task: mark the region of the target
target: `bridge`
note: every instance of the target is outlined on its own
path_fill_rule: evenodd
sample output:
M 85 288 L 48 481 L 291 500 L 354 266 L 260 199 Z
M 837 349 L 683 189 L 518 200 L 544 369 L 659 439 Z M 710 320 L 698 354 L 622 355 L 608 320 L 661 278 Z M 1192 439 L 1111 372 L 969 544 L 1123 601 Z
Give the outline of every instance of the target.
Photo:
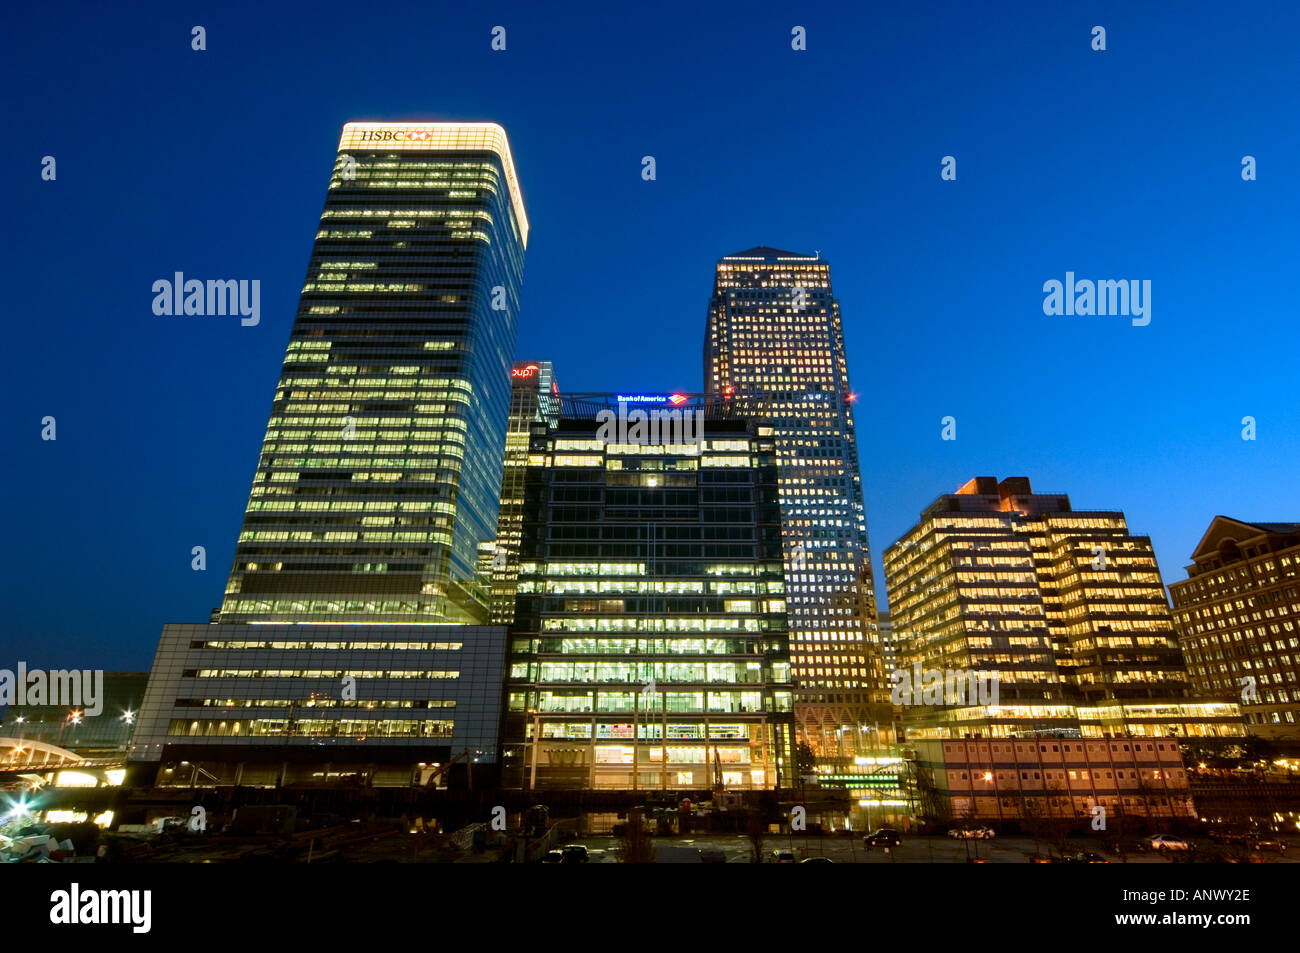
M 125 769 L 126 763 L 125 755 L 103 758 L 86 758 L 72 751 L 50 743 L 32 739 L 0 737 L 0 783 L 22 780 L 26 782 L 45 783 L 44 775 L 53 772 L 73 771 L 94 778 L 95 786 L 112 785 L 121 782 L 110 779 L 108 772 Z M 53 782 L 58 786 L 57 773 Z M 92 786 L 82 783 L 74 786 Z

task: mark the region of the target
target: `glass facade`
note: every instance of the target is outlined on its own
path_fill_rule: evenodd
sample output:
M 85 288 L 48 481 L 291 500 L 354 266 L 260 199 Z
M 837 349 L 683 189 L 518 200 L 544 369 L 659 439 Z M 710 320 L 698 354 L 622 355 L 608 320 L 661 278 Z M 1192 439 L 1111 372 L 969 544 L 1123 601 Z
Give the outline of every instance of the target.
M 515 621 L 510 631 L 503 736 L 503 784 L 528 788 L 737 790 L 790 786 L 792 766 L 792 702 L 774 448 L 770 429 L 725 414 L 720 403 L 674 394 L 677 408 L 707 410 L 699 442 L 646 441 L 622 443 L 601 439 L 595 408 L 617 406 L 616 396 L 565 395 L 557 424 L 534 423 L 524 485 Z
M 505 131 L 490 123 L 348 123 L 344 128 L 220 613 L 221 622 L 486 622 L 489 598 L 478 574 L 478 549 L 495 536 L 517 314 L 528 225 Z
M 46 743 L 74 751 L 85 756 L 98 756 L 126 749 L 145 694 L 148 678 L 148 672 L 105 672 L 103 676 L 103 696 L 99 701 L 100 715 L 87 714 L 86 706 L 11 704 L 0 710 L 0 736 Z
M 347 776 L 371 786 L 423 786 L 433 769 L 466 750 L 477 764 L 497 762 L 501 678 L 506 636 L 505 627 L 449 624 L 205 624 L 164 625 L 130 750 L 130 761 L 146 763 L 148 783 L 278 786 Z
M 510 624 L 514 617 L 515 583 L 518 570 L 518 556 L 522 527 L 525 478 L 529 455 L 532 424 L 542 422 L 557 423 L 559 391 L 551 361 L 516 361 L 512 370 L 511 391 L 497 536 L 485 569 L 491 580 L 491 610 L 493 624 Z
M 777 459 L 793 676 L 796 688 L 800 738 L 820 754 L 843 750 L 843 742 L 831 738 L 837 732 L 857 737 L 864 725 L 889 723 L 862 486 L 854 420 L 854 396 L 849 381 L 839 301 L 833 297 L 829 264 L 820 258 L 760 246 L 719 260 L 703 346 L 706 392 L 726 397 L 773 429 Z

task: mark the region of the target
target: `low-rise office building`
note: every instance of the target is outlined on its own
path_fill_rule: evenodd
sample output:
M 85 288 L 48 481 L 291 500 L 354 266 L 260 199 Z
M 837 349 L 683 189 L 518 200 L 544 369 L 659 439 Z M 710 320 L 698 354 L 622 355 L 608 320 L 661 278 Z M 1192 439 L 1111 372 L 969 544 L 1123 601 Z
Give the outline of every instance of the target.
M 495 771 L 505 628 L 497 627 L 427 624 L 178 624 L 165 626 L 128 758 L 136 782 L 162 786 L 336 784 L 366 786 L 416 786 L 447 781 L 437 770 L 455 758 Z
M 1300 741 L 1300 523 L 1252 523 L 1217 515 L 1194 551 L 1187 579 L 1170 585 L 1174 619 L 1180 634 L 1180 643 L 1193 684 L 1200 692 L 1238 699 L 1252 733 L 1275 740 Z
M 1103 808 L 1107 831 L 1121 829 L 1122 819 L 1194 818 L 1196 814 L 1178 742 L 1171 738 L 1089 738 L 1041 737 L 1024 739 L 929 739 L 916 742 L 916 768 L 924 812 L 933 818 L 952 821 L 1063 820 L 1093 819 L 1102 816 L 1096 809 Z

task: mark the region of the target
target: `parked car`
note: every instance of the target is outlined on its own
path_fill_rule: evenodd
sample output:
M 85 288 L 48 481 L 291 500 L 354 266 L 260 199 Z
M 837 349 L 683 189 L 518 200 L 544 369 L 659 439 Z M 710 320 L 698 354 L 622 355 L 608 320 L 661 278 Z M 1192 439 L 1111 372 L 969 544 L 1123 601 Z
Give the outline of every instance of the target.
M 1218 830 L 1214 830 L 1209 832 L 1207 836 L 1213 841 L 1218 843 L 1229 844 L 1245 843 L 1249 840 L 1248 835 L 1241 833 L 1230 832 Z
M 782 848 L 771 850 L 770 857 L 770 862 L 775 863 L 797 863 L 796 858 L 793 850 Z
M 1250 845 L 1251 849 L 1257 851 L 1265 851 L 1270 852 L 1285 853 L 1287 846 L 1283 841 L 1271 839 L 1253 841 Z
M 1105 857 L 1098 853 L 1091 851 L 1080 851 L 1075 853 L 1065 855 L 1062 860 L 1067 863 L 1107 863 L 1109 862 Z
M 948 830 L 948 836 L 959 839 L 990 839 L 995 836 L 995 832 L 989 827 L 984 826 L 980 827 L 959 829 L 955 828 Z
M 704 862 L 701 849 L 693 846 L 664 844 L 655 844 L 654 849 L 654 859 L 656 863 L 689 863 L 696 864 Z
M 1185 851 L 1189 849 L 1189 844 L 1185 841 L 1166 835 L 1154 835 L 1147 840 L 1152 850 L 1166 850 Z
M 580 845 L 566 845 L 562 850 L 562 863 L 587 863 L 589 860 L 588 850 L 586 846 Z
M 869 850 L 874 847 L 896 847 L 901 846 L 901 835 L 896 829 L 888 828 L 882 828 L 864 837 L 864 847 Z
M 547 850 L 545 855 L 541 858 L 541 863 L 559 863 L 563 862 L 563 851 L 557 849 Z

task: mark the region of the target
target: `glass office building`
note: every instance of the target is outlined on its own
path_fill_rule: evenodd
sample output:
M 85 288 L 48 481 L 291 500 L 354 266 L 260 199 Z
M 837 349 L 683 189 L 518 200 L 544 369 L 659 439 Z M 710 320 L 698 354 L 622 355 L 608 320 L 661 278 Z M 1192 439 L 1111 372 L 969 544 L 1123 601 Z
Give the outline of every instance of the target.
M 442 769 L 456 759 L 481 765 L 496 763 L 506 629 L 487 625 L 489 594 L 478 572 L 479 549 L 495 539 L 527 218 L 505 132 L 490 123 L 349 123 L 345 127 L 276 392 L 224 600 L 207 625 L 165 625 L 130 749 L 131 777 L 161 785 L 298 785 L 422 786 L 450 783 Z
M 558 419 L 559 391 L 551 361 L 516 361 L 512 369 L 511 392 L 497 537 L 490 549 L 485 572 L 491 578 L 491 610 L 493 623 L 508 625 L 513 621 L 519 546 L 522 528 L 525 477 L 530 451 L 531 428 L 534 423 L 543 422 L 556 423 Z
M 861 743 L 875 748 L 892 720 L 887 705 L 854 418 L 854 396 L 849 381 L 840 306 L 833 296 L 829 263 L 818 257 L 762 246 L 725 257 L 718 261 L 704 344 L 705 391 L 731 400 L 773 430 L 778 472 L 793 672 L 800 738 L 820 754 L 839 755 L 848 736 L 851 756 Z
M 679 395 L 564 395 L 558 423 L 534 423 L 525 480 L 515 620 L 510 630 L 502 740 L 503 784 L 527 788 L 709 791 L 768 789 L 792 784 L 792 707 L 775 458 L 771 429 L 739 418 L 717 398 Z M 626 433 L 627 443 L 602 433 L 597 414 L 616 412 L 621 405 L 699 412 L 703 420 L 695 441 Z
M 442 624 L 206 624 L 164 625 L 130 750 L 133 777 L 143 784 L 194 786 L 337 784 L 372 787 L 428 786 L 432 774 L 457 754 L 483 766 L 496 764 L 505 627 Z
M 487 622 L 488 596 L 478 574 L 478 547 L 495 537 L 515 335 L 528 223 L 505 131 L 491 123 L 355 123 L 345 124 L 220 613 L 220 622 Z

